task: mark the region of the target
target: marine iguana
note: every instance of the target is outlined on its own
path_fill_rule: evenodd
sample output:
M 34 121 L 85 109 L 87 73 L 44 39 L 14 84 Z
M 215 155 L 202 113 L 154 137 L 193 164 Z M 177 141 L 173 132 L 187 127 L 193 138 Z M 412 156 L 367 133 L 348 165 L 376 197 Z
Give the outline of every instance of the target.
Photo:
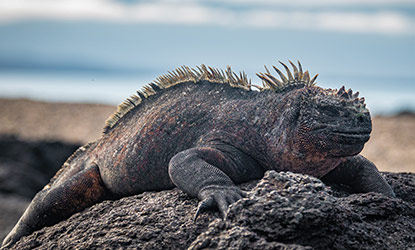
M 378 171 L 374 164 L 359 154 L 370 137 L 371 129 L 371 117 L 362 97 L 343 87 L 339 89 L 324 89 L 315 85 L 316 76 L 311 79 L 308 71 L 303 72 L 301 64 L 295 65 L 290 61 L 292 72 L 286 64 L 280 62 L 285 69 L 286 75 L 273 65 L 280 78 L 274 77 L 265 66 L 266 72 L 256 74 L 262 79 L 263 87 L 252 85 L 245 73 L 236 74 L 229 68 L 225 71 L 203 66 L 193 69 L 184 66 L 158 78 L 119 105 L 117 112 L 108 119 L 101 138 L 80 148 L 73 154 L 45 187 L 34 198 L 16 225 L 3 242 L 3 247 L 10 246 L 22 237 L 48 225 L 52 225 L 87 207 L 106 199 L 114 199 L 144 192 L 170 189 L 176 186 L 188 194 L 200 200 L 196 215 L 207 209 L 216 208 L 225 216 L 228 206 L 243 197 L 244 193 L 235 184 L 261 178 L 266 170 L 288 171 L 307 174 L 329 181 L 346 184 L 357 192 L 377 192 L 394 197 L 394 192 Z

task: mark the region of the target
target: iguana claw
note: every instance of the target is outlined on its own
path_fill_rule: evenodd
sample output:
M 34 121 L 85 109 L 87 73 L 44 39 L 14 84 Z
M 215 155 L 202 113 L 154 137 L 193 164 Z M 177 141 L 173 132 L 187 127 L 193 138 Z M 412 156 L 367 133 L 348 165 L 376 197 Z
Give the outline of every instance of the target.
M 199 215 L 203 212 L 210 209 L 218 209 L 221 214 L 222 219 L 226 218 L 229 205 L 246 196 L 246 192 L 242 191 L 242 190 L 235 186 L 228 186 L 210 185 L 200 190 L 199 195 L 200 201 L 196 212 L 194 218 L 195 221 Z
M 199 202 L 199 204 L 196 212 L 194 217 L 194 221 L 196 221 L 198 217 L 202 212 L 206 211 L 211 208 L 214 208 L 215 204 L 215 202 L 213 198 L 211 197 L 206 199 L 205 199 Z

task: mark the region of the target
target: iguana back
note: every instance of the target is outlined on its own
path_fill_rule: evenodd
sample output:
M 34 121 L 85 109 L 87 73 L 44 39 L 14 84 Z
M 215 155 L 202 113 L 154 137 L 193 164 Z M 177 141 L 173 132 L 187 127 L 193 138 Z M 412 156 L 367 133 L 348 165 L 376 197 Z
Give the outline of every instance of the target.
M 98 142 L 95 151 L 96 157 L 95 161 L 99 168 L 105 184 L 112 192 L 124 195 L 139 193 L 146 190 L 161 190 L 174 187 L 168 174 L 168 164 L 172 157 L 182 151 L 206 143 L 208 135 L 214 133 L 214 129 L 219 129 L 225 134 L 224 127 L 232 118 L 226 117 L 234 112 L 233 105 L 241 107 L 254 101 L 258 92 L 250 91 L 224 84 L 218 84 L 207 81 L 195 82 L 185 82 L 166 89 L 157 90 L 153 95 L 146 98 L 137 106 L 119 119 L 114 127 L 107 129 L 104 135 Z M 233 114 L 238 119 L 239 114 Z M 233 127 L 229 132 L 237 128 Z

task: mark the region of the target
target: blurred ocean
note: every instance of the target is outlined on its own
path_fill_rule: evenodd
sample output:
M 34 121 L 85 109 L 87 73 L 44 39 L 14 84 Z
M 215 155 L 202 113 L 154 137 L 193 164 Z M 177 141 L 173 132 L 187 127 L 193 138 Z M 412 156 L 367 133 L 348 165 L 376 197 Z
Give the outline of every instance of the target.
M 338 88 L 343 85 L 361 93 L 366 98 L 368 107 L 375 114 L 389 114 L 403 110 L 415 110 L 415 0 L 339 0 L 335 1 L 317 0 L 231 0 L 227 1 L 211 0 L 151 0 L 99 0 L 65 1 L 43 0 L 21 1 L 5 0 L 0 2 L 0 97 L 25 98 L 49 101 L 117 104 L 160 75 L 183 65 L 193 67 L 203 64 L 224 69 L 229 64 L 235 72 L 244 70 L 256 85 L 261 83 L 254 73 L 263 71 L 263 65 L 277 65 L 278 61 L 299 60 L 311 74 L 320 73 L 318 84 L 323 87 Z
M 152 81 L 152 76 L 148 74 L 143 74 L 139 76 L 112 74 L 102 74 L 83 72 L 77 74 L 76 72 L 64 73 L 53 72 L 42 74 L 30 72 L 4 72 L 0 73 L 0 97 L 13 98 L 24 98 L 52 102 L 68 102 L 97 103 L 117 105 L 126 98 L 133 94 L 148 82 Z
M 147 71 L 141 71 L 138 75 L 131 72 L 118 73 L 98 72 L 94 71 L 90 72 L 83 71 L 79 72 L 74 71 L 66 72 L 47 71 L 37 72 L 36 71 L 0 71 L 0 97 L 13 98 L 27 98 L 37 100 L 53 102 L 67 102 L 98 103 L 116 105 L 120 103 L 126 98 L 133 94 L 144 85 L 154 80 L 158 76 L 167 72 Z M 329 88 L 340 88 L 343 84 L 347 88 L 351 88 L 355 91 L 359 91 L 361 95 L 365 97 L 367 105 L 373 114 L 378 114 L 387 115 L 402 111 L 415 111 L 415 80 L 411 78 L 400 77 L 377 77 L 360 75 L 350 76 L 320 75 L 317 82 L 319 86 Z M 252 70 L 247 70 L 248 75 L 254 84 L 261 85 L 261 83 Z

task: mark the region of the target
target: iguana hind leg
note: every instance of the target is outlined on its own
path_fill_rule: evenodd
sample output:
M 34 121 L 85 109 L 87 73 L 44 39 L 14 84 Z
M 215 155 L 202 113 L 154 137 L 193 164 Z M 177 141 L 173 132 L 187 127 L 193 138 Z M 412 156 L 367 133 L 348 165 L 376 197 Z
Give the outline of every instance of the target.
M 16 225 L 3 241 L 2 247 L 7 247 L 15 243 L 23 236 L 28 235 L 35 231 L 44 227 L 52 225 L 68 217 L 73 214 L 102 200 L 106 194 L 104 186 L 101 179 L 98 167 L 92 164 L 91 166 L 76 173 L 72 176 L 62 179 L 48 187 L 48 185 L 36 195 Z
M 356 155 L 358 156 L 349 157 L 344 161 L 337 167 L 322 178 L 323 181 L 345 184 L 351 187 L 353 191 L 361 193 L 372 192 L 382 193 L 389 196 L 396 197 L 392 189 L 385 179 L 381 175 L 375 165 L 364 157 L 360 155 Z

